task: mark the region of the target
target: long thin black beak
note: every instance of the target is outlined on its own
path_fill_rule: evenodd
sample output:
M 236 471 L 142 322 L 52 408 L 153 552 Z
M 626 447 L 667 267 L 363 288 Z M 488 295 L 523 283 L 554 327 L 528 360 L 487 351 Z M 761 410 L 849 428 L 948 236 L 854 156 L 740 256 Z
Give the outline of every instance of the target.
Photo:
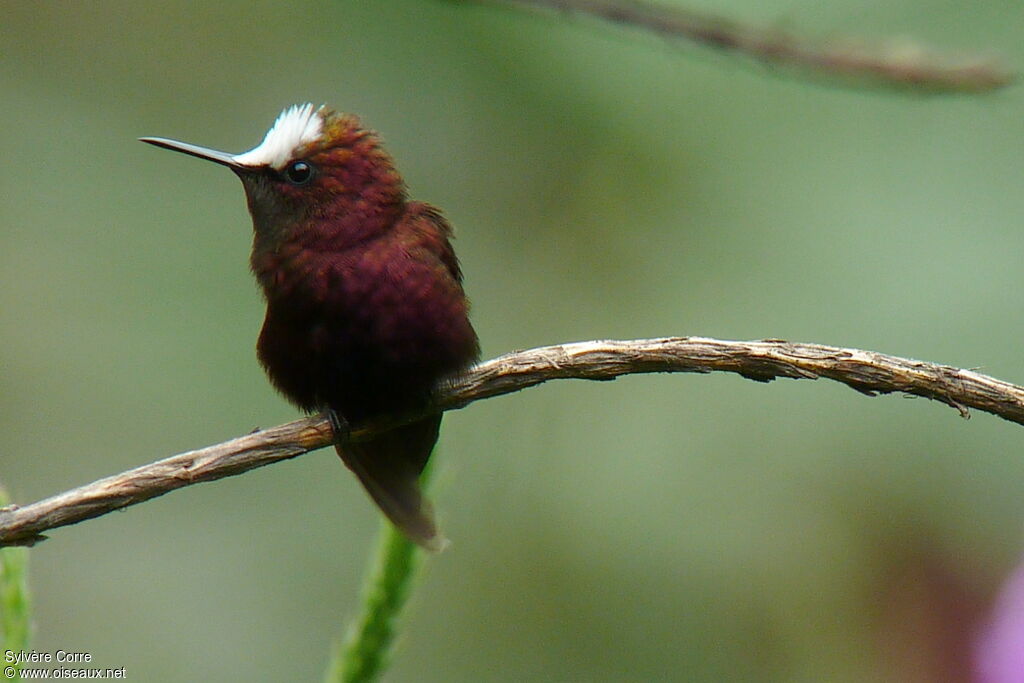
M 175 140 L 155 137 L 143 137 L 138 140 L 163 148 L 180 152 L 226 166 L 237 171 L 250 168 L 236 162 L 234 156 L 223 152 Z

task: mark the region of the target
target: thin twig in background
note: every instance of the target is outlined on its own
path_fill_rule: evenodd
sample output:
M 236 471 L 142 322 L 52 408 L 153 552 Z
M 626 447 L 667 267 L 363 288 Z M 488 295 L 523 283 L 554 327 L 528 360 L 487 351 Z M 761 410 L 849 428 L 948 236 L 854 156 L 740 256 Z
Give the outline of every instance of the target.
M 753 26 L 723 18 L 680 8 L 634 0 L 486 0 L 490 4 L 504 4 L 529 8 L 577 12 L 594 16 L 617 24 L 634 27 L 671 38 L 688 40 L 701 45 L 747 56 L 762 63 L 816 74 L 848 84 L 876 85 L 916 92 L 975 93 L 997 90 L 1014 82 L 1015 75 L 991 57 L 941 55 L 903 39 L 871 46 L 863 41 L 843 40 L 815 43 L 781 30 Z
M 610 380 L 625 374 L 728 371 L 760 382 L 781 378 L 836 380 L 867 395 L 899 392 L 939 401 L 957 409 L 966 418 L 970 407 L 1024 425 L 1024 388 L 968 370 L 861 350 L 775 340 L 749 341 L 724 341 L 694 336 L 622 341 L 590 341 L 543 347 L 512 353 L 476 365 L 459 378 L 437 388 L 436 408 L 450 410 L 464 407 L 475 401 L 510 393 L 555 379 Z M 0 545 L 29 545 L 42 539 L 45 531 L 96 517 L 199 482 L 216 480 L 294 457 L 333 443 L 330 423 L 324 416 L 313 416 L 144 465 L 23 507 L 11 506 L 0 510 Z M 361 440 L 420 415 L 409 415 L 395 421 L 357 426 L 349 438 Z

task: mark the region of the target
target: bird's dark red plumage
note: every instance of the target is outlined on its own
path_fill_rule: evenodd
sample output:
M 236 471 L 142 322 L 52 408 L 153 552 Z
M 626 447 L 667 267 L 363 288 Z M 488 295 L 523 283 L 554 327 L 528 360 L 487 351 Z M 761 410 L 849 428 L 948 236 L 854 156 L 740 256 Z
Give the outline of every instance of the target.
M 258 344 L 258 356 L 276 388 L 305 411 L 330 408 L 352 423 L 422 409 L 439 379 L 464 368 L 478 356 L 477 337 L 470 323 L 460 268 L 450 241 L 452 230 L 437 208 L 406 200 L 404 184 L 375 134 L 364 129 L 355 117 L 326 112 L 323 135 L 308 149 L 295 152 L 314 166 L 317 175 L 309 185 L 296 187 L 270 179 L 269 190 L 277 199 L 261 204 L 261 193 L 267 193 L 268 178 L 241 176 L 247 188 L 256 231 L 251 264 L 267 298 L 267 313 Z M 339 453 L 384 512 L 413 539 L 429 547 L 436 546 L 437 534 L 429 506 L 420 496 L 417 481 L 437 438 L 441 414 L 435 414 L 364 443 L 339 444 Z
M 364 128 L 356 117 L 307 105 L 286 110 L 260 147 L 243 155 L 233 156 L 170 140 L 151 138 L 146 141 L 230 166 L 243 182 L 255 230 L 251 266 L 267 300 L 266 318 L 257 345 L 258 356 L 274 385 L 289 399 L 305 411 L 330 409 L 352 423 L 425 409 L 438 380 L 467 367 L 478 355 L 477 337 L 469 321 L 460 268 L 451 244 L 451 228 L 438 210 L 426 204 L 408 201 L 404 183 L 376 134 Z M 441 415 L 437 413 L 380 435 L 368 442 L 338 444 L 339 453 L 387 516 L 415 541 L 435 549 L 440 543 L 429 504 L 421 498 L 417 481 L 436 441 Z
M 331 253 L 289 244 L 272 253 L 253 253 L 253 268 L 265 286 L 268 308 L 258 347 L 259 357 L 277 388 L 306 411 L 330 405 L 351 421 L 414 409 L 424 402 L 439 377 L 463 369 L 477 354 L 476 336 L 468 320 L 468 304 L 461 285 L 461 276 L 449 241 L 450 229 L 437 211 L 424 204 L 409 203 L 394 225 L 354 247 Z

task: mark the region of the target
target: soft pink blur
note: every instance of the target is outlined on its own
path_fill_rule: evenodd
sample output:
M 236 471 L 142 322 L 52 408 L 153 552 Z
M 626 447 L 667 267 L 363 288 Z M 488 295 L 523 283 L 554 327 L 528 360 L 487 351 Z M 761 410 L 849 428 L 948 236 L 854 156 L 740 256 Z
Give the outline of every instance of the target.
M 1024 683 L 1024 563 L 1022 563 L 1003 586 L 995 602 L 990 618 L 977 643 L 975 658 L 978 683 Z

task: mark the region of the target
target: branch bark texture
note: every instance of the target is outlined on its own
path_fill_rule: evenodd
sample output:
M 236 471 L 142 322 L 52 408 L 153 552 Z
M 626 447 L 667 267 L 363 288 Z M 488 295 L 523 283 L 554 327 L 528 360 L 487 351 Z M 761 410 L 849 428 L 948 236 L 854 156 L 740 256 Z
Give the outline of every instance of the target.
M 1012 83 L 1015 76 L 991 58 L 976 56 L 957 57 L 937 54 L 905 40 L 872 46 L 863 41 L 835 40 L 828 43 L 813 43 L 782 30 L 756 27 L 716 16 L 642 0 L 490 0 L 495 4 L 576 12 L 591 15 L 620 25 L 629 26 L 667 37 L 686 40 L 705 46 L 744 55 L 769 65 L 789 67 L 856 84 L 872 84 L 911 91 L 976 93 L 996 90 Z
M 966 418 L 970 407 L 1024 425 L 1024 388 L 969 370 L 860 350 L 779 340 L 727 341 L 696 337 L 673 337 L 624 341 L 590 341 L 543 347 L 507 354 L 479 364 L 436 390 L 436 406 L 443 410 L 461 409 L 472 402 L 511 393 L 555 379 L 611 380 L 626 374 L 690 372 L 694 373 L 731 372 L 762 383 L 778 378 L 835 380 L 869 396 L 896 392 L 929 398 L 954 407 Z M 223 478 L 294 457 L 331 444 L 334 437 L 328 420 L 322 416 L 312 416 L 207 447 L 173 456 L 117 474 L 23 507 L 13 505 L 0 509 L 0 546 L 29 545 L 43 539 L 42 532 L 102 515 L 196 483 Z M 388 423 L 358 425 L 347 437 L 358 441 L 419 416 L 407 415 Z

